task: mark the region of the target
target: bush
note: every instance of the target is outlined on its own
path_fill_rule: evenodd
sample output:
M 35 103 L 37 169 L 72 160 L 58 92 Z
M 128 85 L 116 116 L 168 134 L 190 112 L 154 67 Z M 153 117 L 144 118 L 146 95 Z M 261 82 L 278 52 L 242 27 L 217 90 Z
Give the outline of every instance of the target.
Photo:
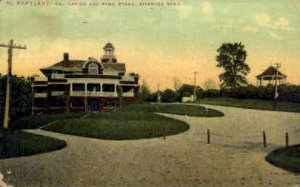
M 161 101 L 164 102 L 175 102 L 180 100 L 180 98 L 179 94 L 174 91 L 170 89 L 165 89 L 167 90 L 164 90 L 161 96 Z
M 255 99 L 270 100 L 274 100 L 275 89 L 274 85 L 270 85 L 257 87 L 252 85 L 241 87 L 229 89 L 212 90 L 208 90 L 204 91 L 203 96 L 204 97 L 228 97 L 242 99 Z M 278 88 L 279 97 L 278 98 L 279 101 L 298 103 L 300 103 L 300 86 L 298 85 L 279 85 Z
M 220 95 L 220 91 L 215 89 L 207 89 L 209 90 L 205 90 L 202 95 L 203 98 L 208 97 L 219 97 Z

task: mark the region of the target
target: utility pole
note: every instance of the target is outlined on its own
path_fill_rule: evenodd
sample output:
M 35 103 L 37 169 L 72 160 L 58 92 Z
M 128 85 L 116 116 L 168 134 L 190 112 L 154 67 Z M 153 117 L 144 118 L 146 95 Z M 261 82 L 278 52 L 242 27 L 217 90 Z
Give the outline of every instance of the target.
M 160 89 L 160 85 L 158 82 L 157 87 L 157 91 L 158 89 L 157 94 L 157 102 L 160 103 L 161 102 Z
M 196 71 L 192 73 L 194 73 L 194 83 L 193 96 L 193 102 L 197 101 L 196 100 L 196 78 L 197 72 Z
M 26 49 L 26 46 L 23 46 L 14 44 L 13 40 L 10 40 L 9 44 L 0 44 L 0 47 L 8 48 L 8 66 L 7 70 L 6 87 L 6 91 L 5 104 L 5 108 L 3 121 L 3 125 L 4 129 L 8 129 L 9 123 L 9 107 L 10 101 L 10 79 L 12 72 L 12 61 L 13 49 Z
M 278 70 L 281 66 L 281 64 L 279 63 L 275 63 L 274 65 L 276 69 L 276 73 L 275 84 L 275 88 L 274 99 L 275 101 L 278 97 L 279 96 L 278 91 L 278 83 L 277 85 L 278 77 Z

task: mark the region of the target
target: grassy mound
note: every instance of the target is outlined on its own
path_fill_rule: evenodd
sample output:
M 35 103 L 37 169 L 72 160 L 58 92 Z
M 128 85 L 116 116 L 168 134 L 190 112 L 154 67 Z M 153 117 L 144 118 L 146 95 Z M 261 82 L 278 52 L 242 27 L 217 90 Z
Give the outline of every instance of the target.
M 300 174 L 300 144 L 292 146 L 291 146 L 287 148 L 280 148 L 273 151 L 267 155 L 265 159 L 270 163 L 276 166 L 289 171 Z
M 139 139 L 144 138 L 159 137 L 163 136 L 165 131 L 167 135 L 172 135 L 183 132 L 189 129 L 189 125 L 184 122 L 166 117 L 155 114 L 156 112 L 178 114 L 193 116 L 203 116 L 207 117 L 220 116 L 224 114 L 216 110 L 206 109 L 204 107 L 189 105 L 165 104 L 132 104 L 134 105 L 129 105 L 117 111 L 108 113 L 101 113 L 93 114 L 83 119 L 65 119 L 44 128 L 46 130 L 68 134 L 104 139 L 120 140 L 129 139 Z
M 149 114 L 141 113 L 137 114 L 133 113 L 126 113 L 127 115 L 118 116 L 112 115 L 100 115 L 94 116 L 90 118 L 80 119 L 69 119 L 60 121 L 49 126 L 43 129 L 67 134 L 89 137 L 104 139 L 118 140 L 129 139 L 137 139 L 163 136 L 164 128 L 165 128 L 168 135 L 176 134 L 188 130 L 189 128 L 188 124 L 177 120 L 153 114 Z
M 34 154 L 43 153 L 51 151 L 60 149 L 66 146 L 66 142 L 64 141 L 48 137 L 33 134 L 21 131 L 1 131 L 0 134 L 0 159 L 7 158 L 25 156 L 33 155 Z

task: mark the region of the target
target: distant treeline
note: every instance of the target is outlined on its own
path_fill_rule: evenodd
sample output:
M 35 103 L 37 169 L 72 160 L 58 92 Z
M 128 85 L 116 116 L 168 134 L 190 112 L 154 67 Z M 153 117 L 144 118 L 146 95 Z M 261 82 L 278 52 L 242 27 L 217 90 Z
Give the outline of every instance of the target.
M 257 87 L 253 85 L 247 85 L 249 86 L 244 86 L 236 88 L 226 89 L 212 89 L 204 90 L 198 86 L 196 88 L 196 94 L 198 99 L 210 97 L 227 97 L 243 99 L 257 99 L 270 100 L 274 100 L 275 89 L 274 85 L 270 85 Z M 153 102 L 157 101 L 158 95 L 161 95 L 161 102 L 180 102 L 183 96 L 188 96 L 193 95 L 193 86 L 191 85 L 184 84 L 176 91 L 169 89 L 164 90 L 158 94 L 158 92 L 150 93 L 145 97 L 145 101 Z M 278 91 L 279 95 L 277 99 L 279 101 L 291 102 L 296 103 L 300 103 L 300 85 L 292 85 L 286 84 L 288 85 L 278 85 Z

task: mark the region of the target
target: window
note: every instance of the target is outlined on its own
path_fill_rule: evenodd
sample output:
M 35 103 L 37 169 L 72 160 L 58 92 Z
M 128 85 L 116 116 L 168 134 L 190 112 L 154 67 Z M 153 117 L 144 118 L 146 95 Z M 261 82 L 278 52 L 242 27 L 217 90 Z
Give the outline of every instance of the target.
M 53 85 L 51 86 L 52 90 L 53 91 L 65 91 L 65 85 Z
M 72 101 L 71 106 L 71 107 L 78 108 L 83 108 L 85 105 L 83 100 L 78 100 L 80 99 Z
M 113 84 L 103 84 L 102 88 L 103 92 L 114 92 L 115 90 L 115 85 Z
M 95 63 L 90 63 L 88 69 L 88 73 L 92 75 L 97 75 L 98 73 L 98 65 Z
M 100 89 L 100 84 L 87 84 L 87 90 L 90 92 L 100 92 L 100 91 L 101 87 Z
M 133 87 L 131 86 L 122 86 L 122 90 L 124 93 L 133 92 Z
M 65 101 L 63 100 L 52 100 L 51 107 L 65 107 L 66 105 Z
M 34 102 L 34 108 L 47 108 L 47 104 L 45 103 L 40 102 L 36 102 L 35 104 Z
M 34 92 L 37 93 L 47 93 L 48 88 L 45 86 L 35 86 L 34 88 Z
M 75 91 L 85 91 L 85 85 L 82 83 L 74 83 L 73 85 L 72 83 L 72 88 L 73 86 L 72 90 Z
M 116 107 L 116 102 L 114 101 L 105 101 L 104 103 L 104 107 L 107 108 L 112 108 Z

